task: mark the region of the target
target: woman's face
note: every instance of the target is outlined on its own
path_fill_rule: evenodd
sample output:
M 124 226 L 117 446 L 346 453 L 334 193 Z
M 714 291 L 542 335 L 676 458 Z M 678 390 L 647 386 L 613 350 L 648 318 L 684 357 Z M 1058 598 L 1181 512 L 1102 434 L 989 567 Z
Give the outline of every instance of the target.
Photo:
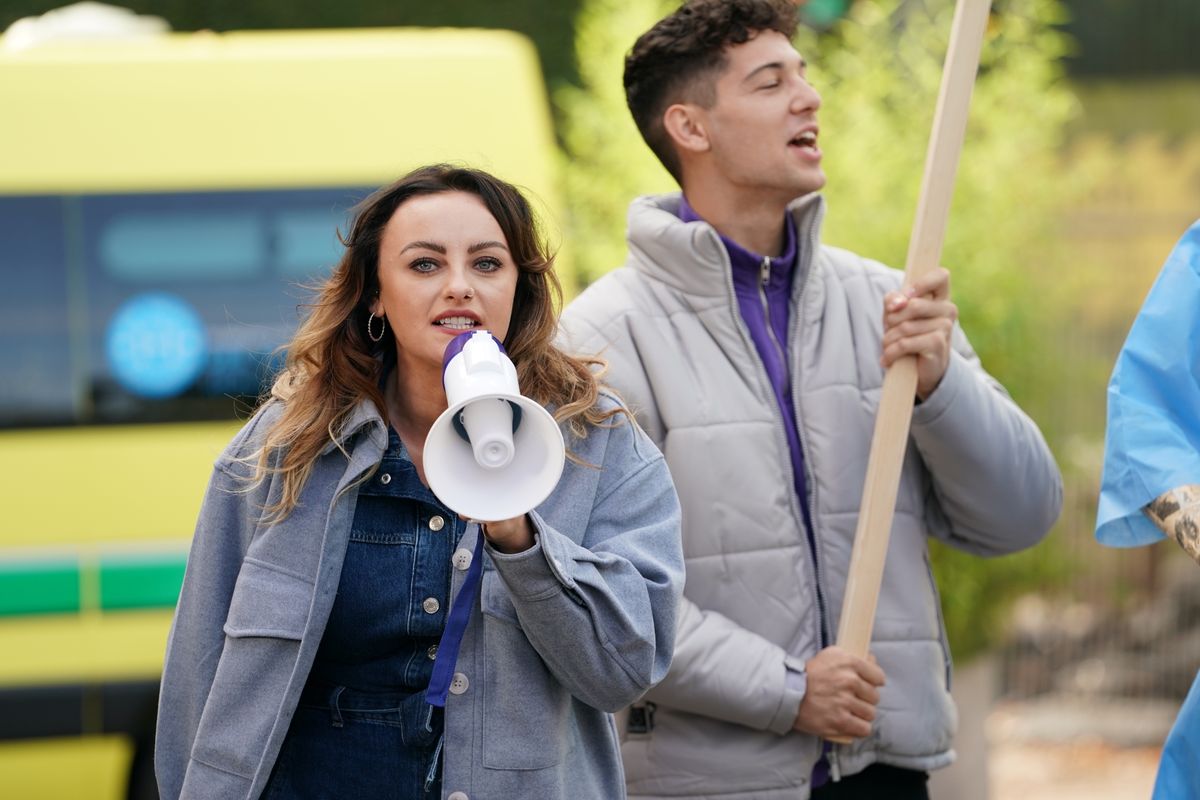
M 433 365 L 440 371 L 444 349 L 453 337 L 467 330 L 486 329 L 503 342 L 508 331 L 519 273 L 500 227 L 479 196 L 458 190 L 414 197 L 401 204 L 383 229 L 378 266 L 380 294 L 370 308 L 376 316 L 384 316 L 395 340 L 399 365 L 413 369 Z

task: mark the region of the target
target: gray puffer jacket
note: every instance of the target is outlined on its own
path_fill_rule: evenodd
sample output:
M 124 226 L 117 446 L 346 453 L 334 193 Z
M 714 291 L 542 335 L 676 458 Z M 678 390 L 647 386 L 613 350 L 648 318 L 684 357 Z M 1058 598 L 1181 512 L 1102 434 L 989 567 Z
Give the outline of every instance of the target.
M 606 380 L 622 394 L 666 457 L 681 500 L 687 577 L 674 662 L 667 678 L 646 697 L 657 706 L 651 731 L 627 735 L 622 752 L 631 796 L 775 800 L 806 798 L 821 740 L 792 730 L 803 690 L 787 679 L 821 648 L 821 627 L 836 633 L 881 385 L 882 298 L 903 281 L 901 272 L 818 242 L 824 200 L 814 195 L 792 203 L 801 249 L 792 297 L 788 347 L 796 417 L 804 450 L 809 497 L 795 497 L 786 436 L 771 386 L 737 307 L 726 250 L 711 225 L 678 220 L 678 195 L 637 199 L 629 210 L 629 263 L 590 286 L 563 314 L 567 346 L 581 353 L 601 353 L 612 365 Z M 1010 553 L 1037 543 L 1058 517 L 1062 495 L 1060 475 L 1038 428 L 983 369 L 960 329 L 955 329 L 952 362 L 935 393 L 915 407 L 871 647 L 887 677 L 870 737 L 832 750 L 834 769 L 850 775 L 876 761 L 926 771 L 952 762 L 956 713 L 949 694 L 950 657 L 927 549 L 929 535 L 974 554 Z M 806 541 L 800 502 L 807 502 L 815 530 L 816 559 Z

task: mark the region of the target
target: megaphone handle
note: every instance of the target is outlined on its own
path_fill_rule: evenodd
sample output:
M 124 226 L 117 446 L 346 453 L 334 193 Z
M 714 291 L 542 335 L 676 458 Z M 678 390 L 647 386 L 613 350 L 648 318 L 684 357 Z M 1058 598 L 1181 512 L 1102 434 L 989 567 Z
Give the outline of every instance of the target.
M 484 537 L 481 525 L 479 526 L 478 536 L 464 582 L 449 612 L 446 626 L 439 641 L 430 683 L 426 693 L 426 699 L 431 705 L 444 708 L 461 644 L 473 609 L 480 591 Z
M 451 422 L 456 432 L 462 440 L 471 443 L 470 437 L 462 420 L 462 416 L 467 407 L 465 406 L 452 416 Z M 511 409 L 512 413 L 512 433 L 516 432 L 521 422 L 523 410 L 519 404 L 505 400 Z

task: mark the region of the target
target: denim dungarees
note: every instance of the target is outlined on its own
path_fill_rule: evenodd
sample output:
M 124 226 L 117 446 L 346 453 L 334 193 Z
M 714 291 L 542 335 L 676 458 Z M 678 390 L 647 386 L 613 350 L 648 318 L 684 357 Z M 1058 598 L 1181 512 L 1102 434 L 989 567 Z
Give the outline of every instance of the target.
M 389 428 L 389 444 L 378 470 L 360 490 L 336 598 L 301 699 L 263 797 L 267 800 L 350 797 L 363 799 L 416 800 L 440 796 L 440 762 L 443 712 L 424 701 L 438 645 L 448 612 L 452 553 L 466 525 L 422 484 L 397 434 Z

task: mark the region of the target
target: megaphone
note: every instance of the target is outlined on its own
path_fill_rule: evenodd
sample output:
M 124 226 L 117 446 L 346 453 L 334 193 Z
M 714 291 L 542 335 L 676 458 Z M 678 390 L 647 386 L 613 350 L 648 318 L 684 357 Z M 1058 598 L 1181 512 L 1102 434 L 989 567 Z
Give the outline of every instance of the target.
M 556 421 L 542 406 L 520 394 L 515 368 L 499 341 L 486 331 L 470 331 L 457 336 L 448 344 L 443 361 L 443 381 L 449 406 L 434 423 L 426 438 L 423 454 L 425 477 L 431 490 L 446 507 L 467 518 L 479 521 L 498 521 L 520 516 L 538 506 L 556 487 L 565 462 L 565 443 Z

